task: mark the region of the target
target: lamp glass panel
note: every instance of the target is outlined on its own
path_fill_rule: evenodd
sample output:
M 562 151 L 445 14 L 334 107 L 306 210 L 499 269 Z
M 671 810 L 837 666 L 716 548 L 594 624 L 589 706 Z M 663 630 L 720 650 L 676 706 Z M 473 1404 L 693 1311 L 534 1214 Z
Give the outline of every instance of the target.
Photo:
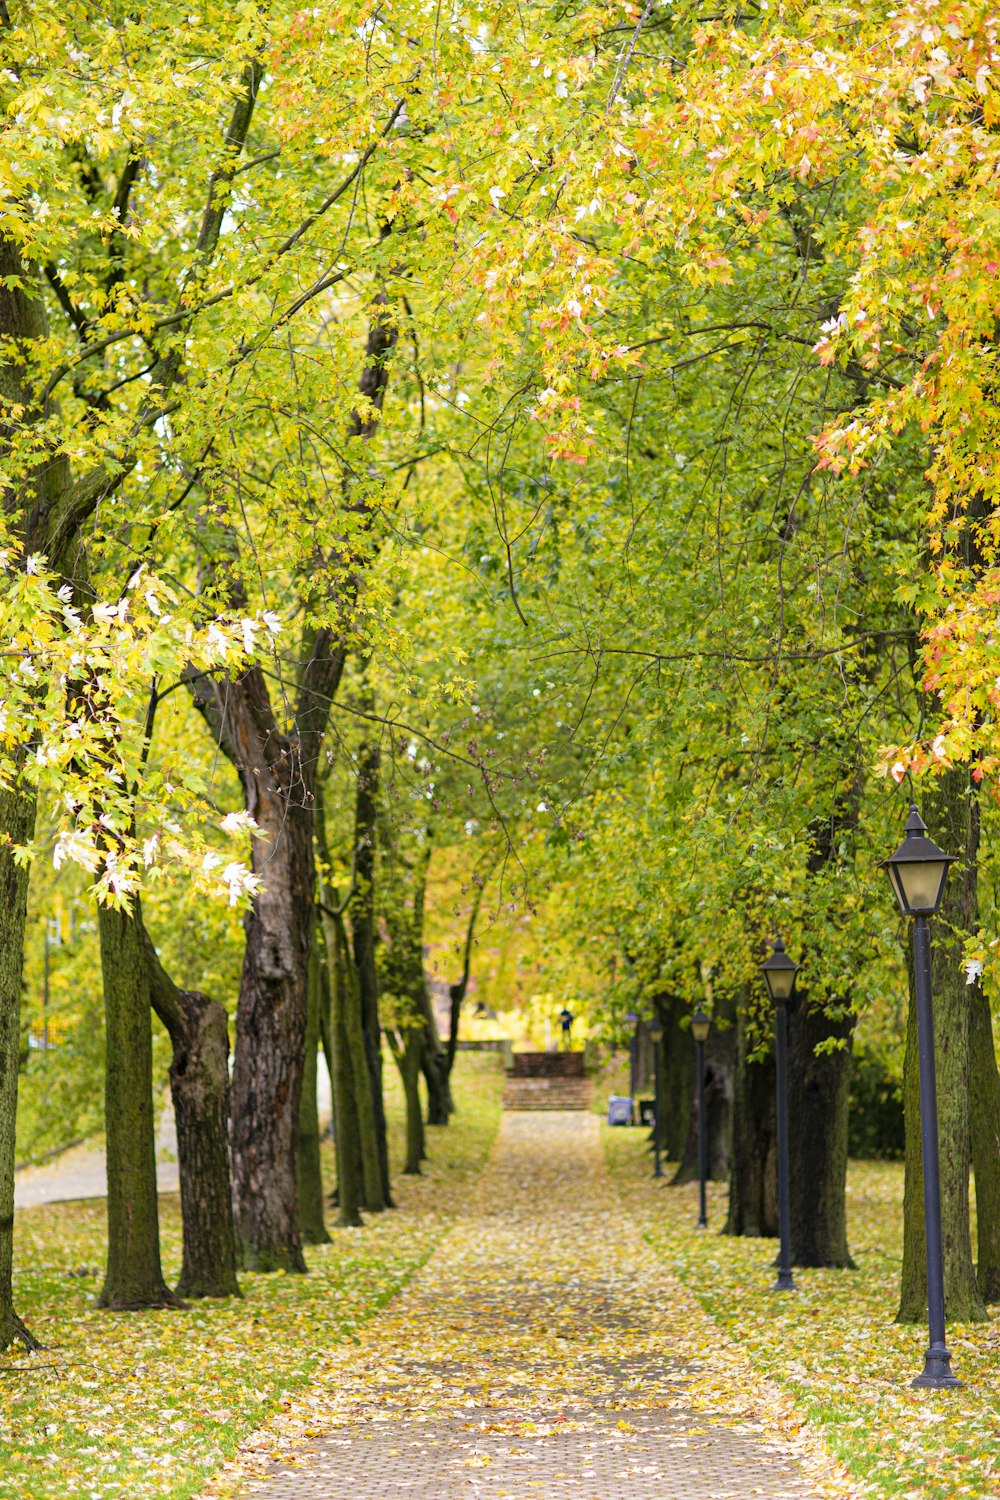
M 792 968 L 786 969 L 764 969 L 765 980 L 772 1001 L 785 1001 L 791 996 L 796 971 Z
M 905 896 L 908 910 L 917 913 L 934 911 L 937 907 L 948 868 L 948 862 L 935 860 L 896 864 L 894 872 L 897 876 Z
M 650 1024 L 648 1031 L 650 1040 L 654 1046 L 659 1046 L 663 1039 L 664 1032 L 662 1024 L 655 1022 Z
M 892 889 L 902 914 L 909 915 L 906 896 L 899 876 L 899 866 L 889 863 L 886 867 Z
M 697 1043 L 704 1043 L 710 1034 L 711 1022 L 708 1017 L 696 1017 L 692 1019 L 691 1026 L 692 1033 Z

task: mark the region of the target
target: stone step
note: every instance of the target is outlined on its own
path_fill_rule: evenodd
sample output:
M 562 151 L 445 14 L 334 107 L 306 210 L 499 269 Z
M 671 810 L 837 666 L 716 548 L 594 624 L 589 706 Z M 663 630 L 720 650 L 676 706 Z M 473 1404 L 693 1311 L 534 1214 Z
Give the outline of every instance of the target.
M 591 1085 L 588 1079 L 556 1078 L 524 1078 L 508 1076 L 504 1090 L 503 1107 L 507 1110 L 589 1110 L 591 1099 Z

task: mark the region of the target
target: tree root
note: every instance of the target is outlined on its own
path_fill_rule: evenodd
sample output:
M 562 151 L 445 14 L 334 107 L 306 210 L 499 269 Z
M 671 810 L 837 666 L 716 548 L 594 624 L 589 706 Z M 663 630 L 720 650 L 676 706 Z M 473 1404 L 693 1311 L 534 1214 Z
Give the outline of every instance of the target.
M 44 1346 L 32 1335 L 19 1317 L 10 1309 L 6 1309 L 0 1316 L 0 1351 L 7 1349 L 12 1343 L 19 1342 L 28 1353 L 37 1352 Z
M 189 1310 L 190 1304 L 164 1285 L 156 1293 L 139 1298 L 135 1297 L 120 1296 L 103 1291 L 97 1299 L 95 1305 L 98 1309 L 113 1311 L 138 1311 L 158 1309 L 177 1310 Z

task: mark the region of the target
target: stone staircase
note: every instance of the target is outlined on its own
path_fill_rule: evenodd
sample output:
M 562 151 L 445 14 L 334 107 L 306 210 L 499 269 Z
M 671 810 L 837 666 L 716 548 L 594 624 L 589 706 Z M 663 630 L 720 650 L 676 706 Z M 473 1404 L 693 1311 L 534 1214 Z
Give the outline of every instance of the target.
M 503 1109 L 511 1111 L 587 1111 L 591 1102 L 591 1083 L 584 1073 L 582 1052 L 557 1053 L 515 1053 L 506 1080 L 503 1098 Z

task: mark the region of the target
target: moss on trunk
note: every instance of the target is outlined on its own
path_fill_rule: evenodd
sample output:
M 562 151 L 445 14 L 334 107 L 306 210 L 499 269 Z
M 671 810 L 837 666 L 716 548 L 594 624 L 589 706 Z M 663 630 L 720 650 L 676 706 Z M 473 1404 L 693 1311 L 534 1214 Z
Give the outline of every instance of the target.
M 21 992 L 28 878 L 27 867 L 16 864 L 10 843 L 0 843 L 0 1351 L 16 1339 L 30 1349 L 39 1346 L 15 1312 L 12 1287 L 15 1137 L 18 1079 Z M 0 827 L 14 845 L 29 842 L 35 828 L 35 800 L 16 792 L 0 791 Z
M 350 905 L 353 944 L 353 980 L 346 991 L 348 1035 L 352 1046 L 352 1060 L 356 1060 L 356 1026 L 359 1024 L 368 1074 L 368 1090 L 379 1180 L 377 1189 L 371 1175 L 367 1123 L 361 1127 L 364 1171 L 364 1207 L 374 1212 L 392 1206 L 382 1071 L 382 1040 L 378 1001 L 379 993 L 375 954 L 375 856 L 377 833 L 377 804 L 380 773 L 380 751 L 374 743 L 359 751 L 356 787 L 355 832 L 355 892 Z M 355 1071 L 356 1091 L 360 1101 L 363 1091 L 358 1085 L 361 1071 Z M 351 965 L 345 962 L 345 970 L 351 980 Z
M 165 1286 L 160 1259 L 152 1081 L 151 994 L 145 951 L 136 922 L 128 913 L 101 905 L 98 910 L 106 1027 L 105 1115 L 106 1119 L 108 1252 L 106 1277 L 97 1305 L 111 1309 L 179 1306 L 179 1299 Z
M 318 943 L 314 934 L 309 971 L 308 1004 L 302 1089 L 300 1104 L 298 1145 L 298 1201 L 299 1231 L 304 1244 L 327 1244 L 330 1238 L 324 1223 L 323 1196 L 317 1092 L 318 1054 L 320 1037 L 321 975 L 321 957 Z
M 724 1232 L 731 1235 L 772 1237 L 777 1235 L 777 1164 L 774 1057 L 750 1061 L 745 1020 L 741 1006 L 737 1012 L 737 1038 L 733 1088 L 733 1131 L 731 1155 L 729 1208 Z
M 970 988 L 971 1142 L 975 1187 L 977 1228 L 977 1282 L 985 1303 L 1000 1303 L 1000 1077 L 998 1073 L 990 1007 L 979 984 Z
M 183 1262 L 176 1292 L 187 1298 L 239 1296 L 228 1140 L 229 1106 L 229 1049 L 228 1018 L 223 1006 L 200 992 L 179 989 L 164 970 L 150 937 L 142 926 L 153 1008 L 170 1036 L 173 1050 L 170 1079 L 177 1135 L 183 1234 Z M 136 920 L 142 924 L 141 907 L 136 902 Z
M 337 1223 L 341 1227 L 359 1227 L 362 1223 L 360 1211 L 362 1174 L 361 1141 L 358 1105 L 354 1086 L 351 1047 L 347 1031 L 345 1013 L 345 987 L 347 982 L 338 959 L 341 943 L 333 919 L 324 911 L 323 921 L 329 986 L 331 1070 L 339 1211 Z
M 789 1013 L 789 1067 L 788 1071 L 790 1135 L 790 1205 L 792 1261 L 795 1266 L 854 1268 L 847 1242 L 846 1187 L 851 1056 L 850 1041 L 855 1024 L 852 1013 L 834 1019 L 824 1010 L 809 1006 L 806 997 L 800 997 Z M 834 1049 L 817 1052 L 816 1048 L 831 1041 L 838 1044 Z

